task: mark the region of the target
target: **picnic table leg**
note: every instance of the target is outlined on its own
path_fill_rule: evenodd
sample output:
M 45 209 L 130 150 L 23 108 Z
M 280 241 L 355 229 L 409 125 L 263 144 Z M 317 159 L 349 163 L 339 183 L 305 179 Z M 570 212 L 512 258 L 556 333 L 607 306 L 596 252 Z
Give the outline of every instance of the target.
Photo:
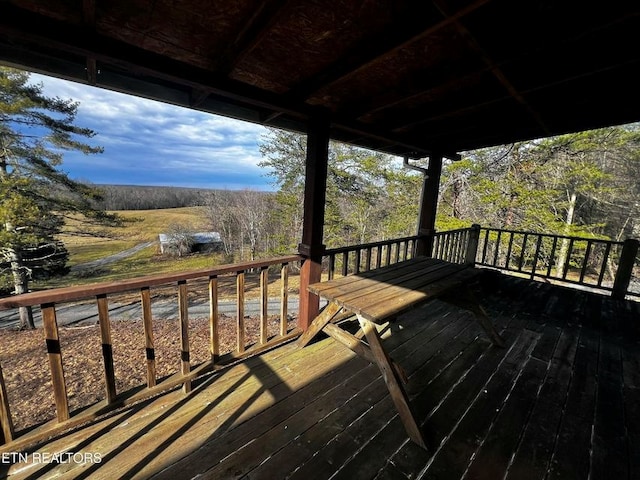
M 329 303 L 325 308 L 313 321 L 307 330 L 302 334 L 297 343 L 298 347 L 303 348 L 339 313 L 342 307 L 334 303 Z
M 446 295 L 443 300 L 470 311 L 474 314 L 476 320 L 485 332 L 493 344 L 499 347 L 505 347 L 505 342 L 496 330 L 491 320 L 475 295 L 469 286 L 464 286 L 461 290 L 462 295 L 460 296 Z
M 427 449 L 421 430 L 411 409 L 408 396 L 401 384 L 400 379 L 389 358 L 383 346 L 380 338 L 376 329 L 375 324 L 358 315 L 358 320 L 368 342 L 372 353 L 380 369 L 385 382 L 401 419 L 410 439 L 423 448 Z

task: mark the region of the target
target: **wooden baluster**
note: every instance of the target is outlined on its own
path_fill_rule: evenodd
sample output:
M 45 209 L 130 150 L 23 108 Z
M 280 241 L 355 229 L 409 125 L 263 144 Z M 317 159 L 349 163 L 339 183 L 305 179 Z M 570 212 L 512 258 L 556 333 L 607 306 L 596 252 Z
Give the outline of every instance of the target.
M 395 243 L 395 263 L 398 263 L 400 259 L 400 245 L 399 243 Z
M 188 301 L 187 292 L 187 284 L 185 279 L 178 282 L 178 294 L 179 312 L 180 332 L 181 354 L 181 374 L 186 377 L 190 372 L 190 360 L 189 337 Z M 187 379 L 183 384 L 183 392 L 188 394 L 191 390 L 191 381 Z
M 366 271 L 367 271 L 371 270 L 372 250 L 372 246 L 366 248 L 365 265 Z
M 489 229 L 485 229 L 484 242 L 482 250 L 482 253 L 481 264 L 485 264 L 486 261 L 487 251 L 489 243 Z
M 214 363 L 219 359 L 220 354 L 219 333 L 219 322 L 218 299 L 218 278 L 214 275 L 209 278 L 208 290 L 209 292 L 209 304 L 210 308 L 209 315 L 210 343 L 210 353 L 211 359 Z
M 566 279 L 570 265 L 572 250 L 573 252 L 574 238 L 570 238 L 569 245 L 567 249 L 566 258 L 565 260 L 563 272 L 562 279 Z
M 260 301 L 261 299 L 260 308 L 260 344 L 263 345 L 267 343 L 268 339 L 268 333 L 267 329 L 268 325 L 268 267 L 262 267 L 260 273 Z
M 239 271 L 236 275 L 236 288 L 237 292 L 236 305 L 237 341 L 236 350 L 241 353 L 245 351 L 245 346 L 246 342 L 245 337 L 244 308 L 244 299 L 245 275 L 243 271 Z
M 518 272 L 522 271 L 526 250 L 529 233 L 525 233 L 523 239 L 522 247 L 521 249 L 521 253 L 518 262 Z
M 404 242 L 403 256 L 403 260 L 405 261 L 408 260 L 409 254 L 409 242 L 408 240 Z
M 141 290 L 141 297 L 142 311 L 143 325 L 145 340 L 146 367 L 147 377 L 147 386 L 150 388 L 156 385 L 156 373 L 155 354 L 154 339 L 152 323 L 152 315 L 150 293 L 150 289 L 144 286 Z
M 514 238 L 514 232 L 509 232 L 509 240 L 506 255 L 505 267 L 504 268 L 508 270 L 511 257 L 512 250 Z
M 497 237 L 495 245 L 495 249 L 493 261 L 492 266 L 497 266 L 500 247 L 501 237 L 502 232 L 501 230 L 497 230 Z
M 551 277 L 551 271 L 554 265 L 555 261 L 556 250 L 557 246 L 558 238 L 557 236 L 553 236 L 553 239 L 551 251 L 549 258 L 546 277 Z
M 106 399 L 108 405 L 116 399 L 116 388 L 114 367 L 113 358 L 113 350 L 111 334 L 111 328 L 109 316 L 107 296 L 103 294 L 97 296 L 98 315 L 101 335 L 102 347 L 102 351 L 104 362 L 104 372 Z
M 597 285 L 601 287 L 607 268 L 608 259 L 610 252 L 612 243 L 608 242 L 607 241 L 605 248 L 604 254 L 603 255 L 602 262 Z
M 355 268 L 355 274 L 356 274 L 360 273 L 361 263 L 361 253 L 362 253 L 361 249 L 357 249 L 354 251 L 355 257 L 355 265 L 354 270 Z
M 287 335 L 288 323 L 288 263 L 283 263 L 281 271 L 281 298 L 280 321 L 280 335 Z
M 392 247 L 391 243 L 390 243 L 386 245 L 386 265 L 390 265 L 391 261 L 391 247 Z
M 580 280 L 579 278 L 580 283 L 583 283 L 586 272 L 586 271 L 588 264 L 589 257 L 591 253 L 592 246 L 592 242 L 593 241 L 589 240 L 587 242 L 587 246 L 583 260 L 583 262 L 580 275 Z
M 55 307 L 53 303 L 41 304 L 43 326 L 52 380 L 53 390 L 58 422 L 62 422 L 69 419 L 69 410 L 66 385 L 64 375 L 60 342 L 59 338 Z
M 10 407 L 3 374 L 1 364 L 0 367 L 0 421 L 2 438 L 0 438 L 0 444 L 5 444 L 11 442 L 14 438 L 14 428 L 10 411 Z
M 530 279 L 532 279 L 533 280 L 536 274 L 537 266 L 542 244 L 542 239 L 543 239 L 542 235 L 538 235 L 532 268 Z
M 328 279 L 330 280 L 334 278 L 335 272 L 335 254 L 331 254 L 330 256 L 329 254 L 329 264 Z
M 376 268 L 380 268 L 382 263 L 382 249 L 383 249 L 382 245 L 378 245 L 377 247 L 376 256 Z
M 342 257 L 342 276 L 346 276 L 348 273 L 348 269 L 349 255 L 348 251 L 344 251 Z

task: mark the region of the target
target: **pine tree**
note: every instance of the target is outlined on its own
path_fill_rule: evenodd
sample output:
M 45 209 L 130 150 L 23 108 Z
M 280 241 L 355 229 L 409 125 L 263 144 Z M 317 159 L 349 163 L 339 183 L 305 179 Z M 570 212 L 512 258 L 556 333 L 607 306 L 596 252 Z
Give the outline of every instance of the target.
M 70 179 L 66 173 L 59 169 L 65 151 L 79 151 L 87 155 L 101 153 L 103 149 L 84 142 L 96 135 L 94 131 L 74 125 L 79 103 L 69 100 L 49 97 L 43 94 L 43 85 L 29 83 L 29 73 L 0 66 L 0 199 L 0 261 L 9 268 L 15 294 L 27 293 L 34 260 L 45 264 L 59 257 L 60 242 L 56 242 L 56 235 L 60 233 L 66 218 L 74 218 L 79 226 L 75 233 L 87 234 L 92 227 L 116 224 L 119 218 L 93 207 L 101 193 L 92 187 Z M 34 328 L 33 318 L 30 309 L 22 308 L 20 312 L 20 328 Z

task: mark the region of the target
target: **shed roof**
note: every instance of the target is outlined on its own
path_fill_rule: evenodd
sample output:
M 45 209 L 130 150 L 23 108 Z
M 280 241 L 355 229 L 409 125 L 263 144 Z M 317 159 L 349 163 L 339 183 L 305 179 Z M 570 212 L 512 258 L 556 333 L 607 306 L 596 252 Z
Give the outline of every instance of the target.
M 640 4 L 636 2 L 593 2 L 538 0 L 523 1 L 503 0 L 269 0 L 265 1 L 143 0 L 77 1 L 15 0 L 0 2 L 0 62 L 150 98 L 259 123 L 304 131 L 311 116 L 327 115 L 335 139 L 400 155 L 423 156 L 432 151 L 454 154 L 459 151 L 640 120 L 639 59 Z

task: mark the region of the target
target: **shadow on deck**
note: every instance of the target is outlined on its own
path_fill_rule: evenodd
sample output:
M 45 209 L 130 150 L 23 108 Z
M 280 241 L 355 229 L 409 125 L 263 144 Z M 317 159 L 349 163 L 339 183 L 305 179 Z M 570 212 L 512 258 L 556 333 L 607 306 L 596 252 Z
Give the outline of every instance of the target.
M 388 326 L 384 338 L 393 357 L 409 373 L 409 392 L 429 446 L 428 452 L 409 442 L 377 369 L 331 339 L 319 341 L 302 350 L 291 344 L 254 358 L 199 382 L 188 397 L 176 391 L 52 440 L 27 453 L 27 462 L 11 465 L 9 478 L 186 478 L 343 479 L 476 478 L 537 479 L 640 478 L 640 304 L 486 272 L 479 296 L 508 344 L 506 349 L 492 347 L 470 314 L 435 300 L 402 316 Z

